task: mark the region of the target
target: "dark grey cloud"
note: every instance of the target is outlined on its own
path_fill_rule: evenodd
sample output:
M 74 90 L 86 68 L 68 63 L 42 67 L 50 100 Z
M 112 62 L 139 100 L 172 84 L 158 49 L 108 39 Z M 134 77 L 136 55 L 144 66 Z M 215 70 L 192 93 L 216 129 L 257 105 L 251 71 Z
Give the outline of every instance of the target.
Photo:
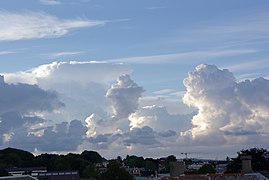
M 34 151 L 36 149 L 42 152 L 59 151 L 76 151 L 78 146 L 84 141 L 87 128 L 83 125 L 81 121 L 77 120 L 74 120 L 69 123 L 65 122 L 55 125 L 55 127 L 51 126 L 43 128 L 44 132 L 43 135 L 37 136 L 33 134 L 29 134 L 29 129 L 25 128 L 17 128 L 14 134 L 8 144 L 14 147 L 25 149 L 30 151 Z
M 109 138 L 112 134 L 101 134 L 99 135 L 95 136 L 97 137 L 90 137 L 89 140 L 90 143 L 103 143 L 108 142 Z
M 4 82 L 4 77 L 0 75 L 0 128 L 1 142 L 2 146 L 12 146 L 32 151 L 36 148 L 41 151 L 56 151 L 75 150 L 82 142 L 87 129 L 80 121 L 76 120 L 71 121 L 70 124 L 63 122 L 54 126 L 44 127 L 44 124 L 49 121 L 36 115 L 37 113 L 52 112 L 61 108 L 65 105 L 60 101 L 57 92 L 42 89 L 36 85 L 22 84 L 23 83 L 13 84 L 8 84 Z
M 77 149 L 78 145 L 82 144 L 84 137 L 86 133 L 87 129 L 85 126 L 83 126 L 82 122 L 78 120 L 74 120 L 69 123 L 69 126 L 67 122 L 63 122 L 59 124 L 56 125 L 56 131 L 53 131 L 53 127 L 49 127 L 44 131 L 44 135 L 37 139 L 37 140 L 42 143 L 38 143 L 36 148 L 41 151 L 74 151 Z
M 106 134 L 101 134 L 94 137 L 90 137 L 88 140 L 91 144 L 94 147 L 98 149 L 108 149 L 110 145 L 119 139 L 125 136 L 123 135 L 118 133 L 112 134 L 114 133 L 108 133 Z
M 251 131 L 236 129 L 238 130 L 229 131 L 225 131 L 224 134 L 227 135 L 240 136 L 251 135 L 255 135 L 259 134 L 255 131 Z
M 160 132 L 157 134 L 162 137 L 168 137 L 175 136 L 178 134 L 176 132 L 171 130 L 166 130 L 168 131 Z
M 32 117 L 22 116 L 19 112 L 13 111 L 1 115 L 0 118 L 0 130 L 1 134 L 6 133 L 12 130 L 22 126 L 28 126 L 39 123 L 43 123 L 45 120 L 39 117 Z
M 121 133 L 115 132 L 117 133 L 112 133 L 100 134 L 88 138 L 88 142 L 91 143 L 92 147 L 94 147 L 98 149 L 109 149 L 109 147 L 113 144 L 117 146 L 134 146 L 132 145 L 153 146 L 157 145 L 161 146 L 167 139 L 167 138 L 176 137 L 174 138 L 176 141 L 177 137 L 177 133 L 174 131 L 170 130 L 159 132 L 154 131 L 151 127 L 147 126 L 143 126 L 145 127 L 138 128 L 134 128 L 130 130 Z
M 46 91 L 40 88 L 36 85 L 22 84 L 21 83 L 15 84 L 8 84 L 2 81 L 2 83 L 0 83 L 0 114 L 1 114 L 14 111 L 15 112 L 23 113 L 34 112 L 52 111 L 56 109 L 58 109 L 64 106 L 64 104 L 58 99 L 58 95 L 56 92 L 52 91 Z M 3 75 L 2 77 L 1 78 L 3 79 Z
M 141 128 L 134 128 L 129 132 L 126 133 L 125 136 L 124 144 L 128 146 L 132 144 L 136 144 L 149 145 L 160 144 L 160 143 L 157 139 L 157 137 L 153 129 L 147 126 L 145 126 Z

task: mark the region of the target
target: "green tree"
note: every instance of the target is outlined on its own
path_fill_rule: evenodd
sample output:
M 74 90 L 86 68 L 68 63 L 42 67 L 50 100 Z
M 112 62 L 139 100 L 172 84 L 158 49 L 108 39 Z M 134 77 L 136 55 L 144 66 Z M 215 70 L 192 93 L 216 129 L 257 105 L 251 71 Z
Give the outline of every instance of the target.
M 80 157 L 83 159 L 88 161 L 92 163 L 100 163 L 104 160 L 103 159 L 100 155 L 100 154 L 94 151 L 85 151 L 81 153 Z
M 89 165 L 87 166 L 86 166 L 82 173 L 81 177 L 84 178 L 99 178 L 99 173 L 98 173 L 93 165 Z
M 49 154 L 45 153 L 46 154 L 43 154 L 36 156 L 33 162 L 34 166 L 43 166 L 48 167 L 46 168 L 50 171 L 55 170 L 55 167 L 56 161 L 60 161 L 60 159 L 63 158 L 58 155 L 54 154 Z
M 8 165 L 8 166 L 23 167 L 28 167 L 32 166 L 33 161 L 34 157 L 34 155 L 26 151 L 21 150 L 12 148 L 5 148 L 7 149 L 0 150 L 0 163 L 4 163 Z
M 250 155 L 252 158 L 252 168 L 254 171 L 265 170 L 269 170 L 269 153 L 266 149 L 260 148 L 253 148 L 244 150 L 242 150 L 239 152 L 237 152 L 237 157 L 235 158 L 231 158 L 227 166 L 227 173 L 237 173 L 241 172 L 242 166 L 242 164 L 240 158 L 243 155 Z
M 143 157 L 138 157 L 133 155 L 131 156 L 127 156 L 125 162 L 127 162 L 127 165 L 132 168 L 135 167 L 136 167 L 140 168 L 145 167 L 145 161 Z
M 80 175 L 82 175 L 83 172 L 88 165 L 90 165 L 94 164 L 81 158 L 79 154 L 76 154 L 70 153 L 65 156 L 64 161 L 68 164 L 69 164 L 72 170 L 78 170 Z
M 101 180 L 133 180 L 132 174 L 131 176 L 126 170 L 121 167 L 120 167 L 119 163 L 115 160 L 111 160 L 113 161 L 110 161 L 108 165 L 107 170 L 105 173 L 101 174 Z
M 60 157 L 57 158 L 54 162 L 53 170 L 59 171 L 68 170 L 72 170 L 71 166 L 69 162 L 65 160 L 65 158 L 60 156 Z
M 146 158 L 145 161 L 145 169 L 148 170 L 154 171 L 157 170 L 157 165 L 158 167 L 157 162 L 157 161 L 151 158 Z
M 203 166 L 199 168 L 198 173 L 199 174 L 200 174 L 215 173 L 216 171 L 214 167 L 210 164 L 204 164 Z
M 170 172 L 170 162 L 176 162 L 177 160 L 175 156 L 173 155 L 168 156 L 165 160 L 165 169 L 168 171 L 166 172 Z
M 6 164 L 2 163 L 0 163 L 0 176 L 7 176 L 8 174 L 5 169 L 6 169 L 7 165 L 6 167 Z
M 123 161 L 121 156 L 117 156 L 117 162 L 120 164 L 122 164 Z

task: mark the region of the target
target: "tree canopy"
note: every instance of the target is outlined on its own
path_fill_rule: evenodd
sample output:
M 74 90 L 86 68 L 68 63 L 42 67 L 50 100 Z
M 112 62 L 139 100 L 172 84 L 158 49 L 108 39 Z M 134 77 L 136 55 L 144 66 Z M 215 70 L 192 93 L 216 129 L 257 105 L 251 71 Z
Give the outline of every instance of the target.
M 120 167 L 120 165 L 117 160 L 111 160 L 108 165 L 108 168 L 106 172 L 102 174 L 101 175 L 101 180 L 133 180 L 133 179 L 132 175 L 128 174 L 130 173 L 128 172 L 124 169 Z
M 199 174 L 200 174 L 215 173 L 216 171 L 214 167 L 210 164 L 204 164 L 203 166 L 199 168 L 198 173 Z
M 101 161 L 106 160 L 100 156 L 101 155 L 94 151 L 85 151 L 80 154 L 76 154 L 70 153 L 66 155 L 51 154 L 47 154 L 47 153 L 36 156 L 29 152 L 17 149 L 11 148 L 7 148 L 0 151 L 0 176 L 4 176 L 7 175 L 6 168 L 17 167 L 38 167 L 42 166 L 46 167 L 50 171 L 73 170 L 78 170 L 81 177 L 91 177 L 96 175 L 96 172 L 92 170 L 93 164 L 103 162 Z M 86 171 L 89 170 L 89 172 Z

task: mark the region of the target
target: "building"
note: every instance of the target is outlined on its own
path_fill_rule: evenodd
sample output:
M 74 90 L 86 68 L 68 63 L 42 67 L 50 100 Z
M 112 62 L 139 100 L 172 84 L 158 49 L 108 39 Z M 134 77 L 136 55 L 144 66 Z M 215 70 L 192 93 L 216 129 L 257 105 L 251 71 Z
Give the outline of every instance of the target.
M 26 180 L 33 178 L 36 179 L 40 177 L 45 177 L 49 179 L 50 180 L 79 180 L 79 172 L 75 170 L 65 171 L 47 171 L 47 168 L 45 167 L 35 167 L 19 168 L 13 167 L 15 168 L 10 168 L 6 169 L 6 170 L 10 176 L 6 177 L 6 179 Z
M 179 168 L 179 166 L 173 170 L 177 172 L 170 172 L 170 176 L 165 176 L 161 177 L 161 180 L 213 180 L 211 179 L 218 180 L 269 180 L 269 179 L 262 174 L 258 172 L 254 173 L 251 166 L 251 156 L 243 156 L 241 157 L 242 163 L 242 169 L 241 173 L 237 173 L 225 174 L 222 173 L 218 174 L 181 174 L 182 171 L 182 167 Z M 224 165 L 223 165 L 223 166 L 227 167 Z
M 38 176 L 39 177 L 46 177 L 50 180 L 78 180 L 80 179 L 79 174 L 79 172 L 77 171 L 71 170 L 73 171 L 52 171 L 43 173 L 39 173 Z
M 35 177 L 39 176 L 38 175 L 38 173 L 43 173 L 47 172 L 47 168 L 45 167 L 30 167 L 20 168 L 14 167 L 12 168 L 7 168 L 6 171 L 7 171 L 9 175 L 14 176 L 29 175 Z
M 29 175 L 18 175 L 16 176 L 10 176 L 0 177 L 0 180 L 38 180 L 38 179 Z
M 225 172 L 227 169 L 227 164 L 217 164 L 215 168 L 216 172 L 217 173 L 221 174 Z

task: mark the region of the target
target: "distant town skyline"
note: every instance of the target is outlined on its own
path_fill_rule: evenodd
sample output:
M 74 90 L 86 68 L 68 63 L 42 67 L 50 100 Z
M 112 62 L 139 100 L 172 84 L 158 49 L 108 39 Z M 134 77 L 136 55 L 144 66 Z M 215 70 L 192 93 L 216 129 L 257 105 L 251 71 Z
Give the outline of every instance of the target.
M 30 0 L 26 2 L 18 0 L 0 1 L 0 72 L 1 76 L 0 87 L 0 148 L 12 147 L 26 150 L 37 154 L 45 152 L 67 153 L 88 150 L 99 151 L 105 158 L 114 158 L 120 154 L 123 158 L 128 154 L 149 157 L 165 157 L 172 154 L 182 159 L 188 152 L 191 158 L 201 158 L 224 159 L 228 156 L 233 157 L 239 150 L 253 147 L 268 148 L 269 128 L 269 61 L 268 57 L 269 37 L 269 2 L 265 0 L 216 1 L 212 0 L 196 1 L 161 0 L 133 1 L 118 0 L 112 1 L 98 0 Z

